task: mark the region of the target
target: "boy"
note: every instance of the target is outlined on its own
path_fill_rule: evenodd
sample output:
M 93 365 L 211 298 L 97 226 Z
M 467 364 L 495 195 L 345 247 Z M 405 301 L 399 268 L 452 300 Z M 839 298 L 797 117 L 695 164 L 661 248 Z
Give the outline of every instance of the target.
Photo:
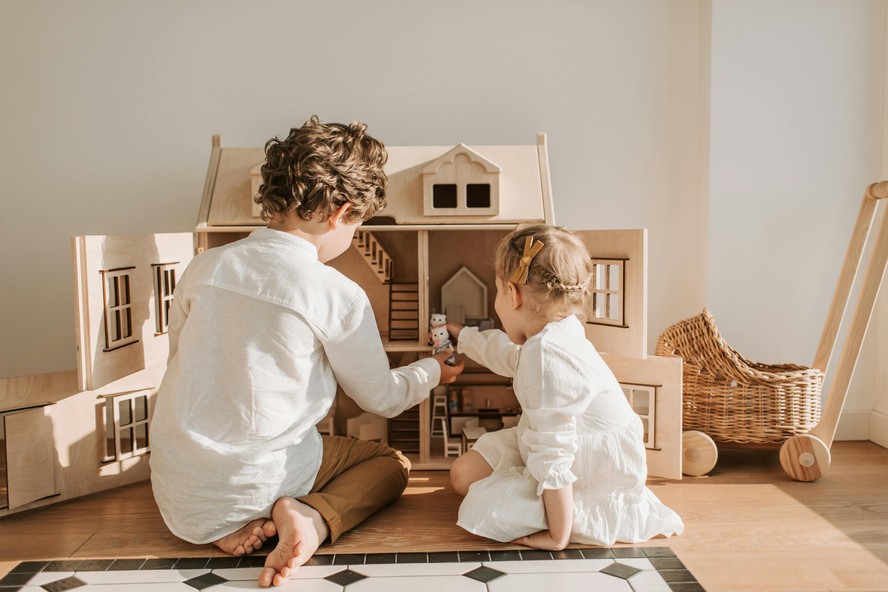
M 452 382 L 463 368 L 444 365 L 448 352 L 391 370 L 365 291 L 325 263 L 347 250 L 358 226 L 385 206 L 385 147 L 366 133 L 364 124 L 321 123 L 314 116 L 284 139 L 267 142 L 262 185 L 256 200 L 269 224 L 243 240 L 205 252 L 194 259 L 177 285 L 169 329 L 170 361 L 158 394 L 151 430 L 153 493 L 166 524 L 176 536 L 196 544 L 211 543 L 234 555 L 250 554 L 276 533 L 280 542 L 269 555 L 259 579 L 260 586 L 281 585 L 327 538 L 331 541 L 398 497 L 406 487 L 410 463 L 397 451 L 378 443 L 320 435 L 315 426 L 332 406 L 338 385 L 364 409 L 390 418 L 423 400 L 437 384 Z

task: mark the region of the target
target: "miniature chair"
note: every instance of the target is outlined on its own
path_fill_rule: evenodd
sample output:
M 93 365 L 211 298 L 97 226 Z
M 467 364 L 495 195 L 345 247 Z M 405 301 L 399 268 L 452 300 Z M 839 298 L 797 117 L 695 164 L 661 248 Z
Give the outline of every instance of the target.
M 446 429 L 447 409 L 447 398 L 446 394 L 434 394 L 433 397 L 431 430 L 430 433 L 433 436 L 439 435 L 446 436 L 447 428 Z M 444 424 L 438 422 L 439 419 L 444 420 Z M 441 429 L 440 425 L 444 425 L 444 429 Z
M 443 440 L 444 450 L 445 457 L 449 457 L 452 452 L 456 456 L 460 456 L 462 453 L 462 443 L 460 439 L 450 438 L 448 431 L 446 419 L 442 417 L 439 419 L 441 432 Z

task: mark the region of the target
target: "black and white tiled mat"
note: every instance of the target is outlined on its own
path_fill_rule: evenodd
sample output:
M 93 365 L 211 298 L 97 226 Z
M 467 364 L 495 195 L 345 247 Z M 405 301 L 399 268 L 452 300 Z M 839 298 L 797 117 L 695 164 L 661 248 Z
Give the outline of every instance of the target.
M 535 551 L 474 551 L 464 552 L 317 555 L 296 571 L 291 581 L 275 590 L 297 590 L 301 592 L 619 592 L 704 592 L 703 588 L 670 549 L 665 547 L 571 549 L 559 552 Z M 0 592 L 65 592 L 69 590 L 80 592 L 192 592 L 197 591 L 227 592 L 258 589 L 257 579 L 265 560 L 263 555 L 240 557 L 41 561 L 22 562 L 0 580 Z

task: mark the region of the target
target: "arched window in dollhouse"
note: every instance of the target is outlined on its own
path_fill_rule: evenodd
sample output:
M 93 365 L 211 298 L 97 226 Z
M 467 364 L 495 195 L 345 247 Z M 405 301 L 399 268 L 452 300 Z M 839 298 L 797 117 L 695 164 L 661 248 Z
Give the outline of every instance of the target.
M 156 334 L 163 334 L 167 333 L 169 324 L 169 314 L 173 299 L 173 296 L 176 283 L 176 266 L 178 262 L 152 264 L 152 268 L 154 279 Z
M 620 383 L 623 391 L 632 408 L 641 418 L 644 431 L 643 440 L 646 448 L 652 449 L 656 448 L 655 440 L 656 402 L 657 386 L 625 383 Z
M 593 274 L 590 292 L 590 317 L 586 321 L 592 324 L 626 327 L 624 318 L 625 298 L 625 266 L 628 260 L 624 259 L 610 259 L 592 258 Z
M 134 332 L 133 323 L 132 278 L 134 267 L 126 267 L 99 271 L 103 277 L 104 317 L 104 330 L 105 344 L 104 351 L 109 351 L 138 341 Z
M 143 455 L 149 452 L 149 396 L 154 393 L 150 389 L 132 392 L 105 396 L 104 401 L 105 430 L 106 438 L 104 462 L 118 461 L 135 456 Z

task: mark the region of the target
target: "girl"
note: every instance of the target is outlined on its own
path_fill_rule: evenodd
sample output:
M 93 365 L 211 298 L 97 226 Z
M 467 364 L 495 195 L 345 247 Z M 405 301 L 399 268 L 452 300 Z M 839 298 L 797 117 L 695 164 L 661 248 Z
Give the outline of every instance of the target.
M 570 542 L 609 546 L 616 541 L 639 542 L 658 535 L 680 534 L 684 529 L 681 519 L 645 486 L 647 472 L 641 420 L 630 407 L 616 379 L 587 338 L 577 314 L 582 310 L 592 271 L 589 255 L 580 237 L 560 228 L 542 224 L 520 227 L 503 239 L 497 248 L 495 262 L 497 295 L 494 306 L 505 330 L 482 331 L 448 322 L 458 350 L 498 374 L 513 378 L 514 390 L 523 411 L 517 427 L 484 434 L 471 450 L 452 463 L 451 480 L 456 491 L 465 496 L 459 511 L 458 525 L 472 533 L 502 542 L 510 542 L 548 550 L 561 550 Z

